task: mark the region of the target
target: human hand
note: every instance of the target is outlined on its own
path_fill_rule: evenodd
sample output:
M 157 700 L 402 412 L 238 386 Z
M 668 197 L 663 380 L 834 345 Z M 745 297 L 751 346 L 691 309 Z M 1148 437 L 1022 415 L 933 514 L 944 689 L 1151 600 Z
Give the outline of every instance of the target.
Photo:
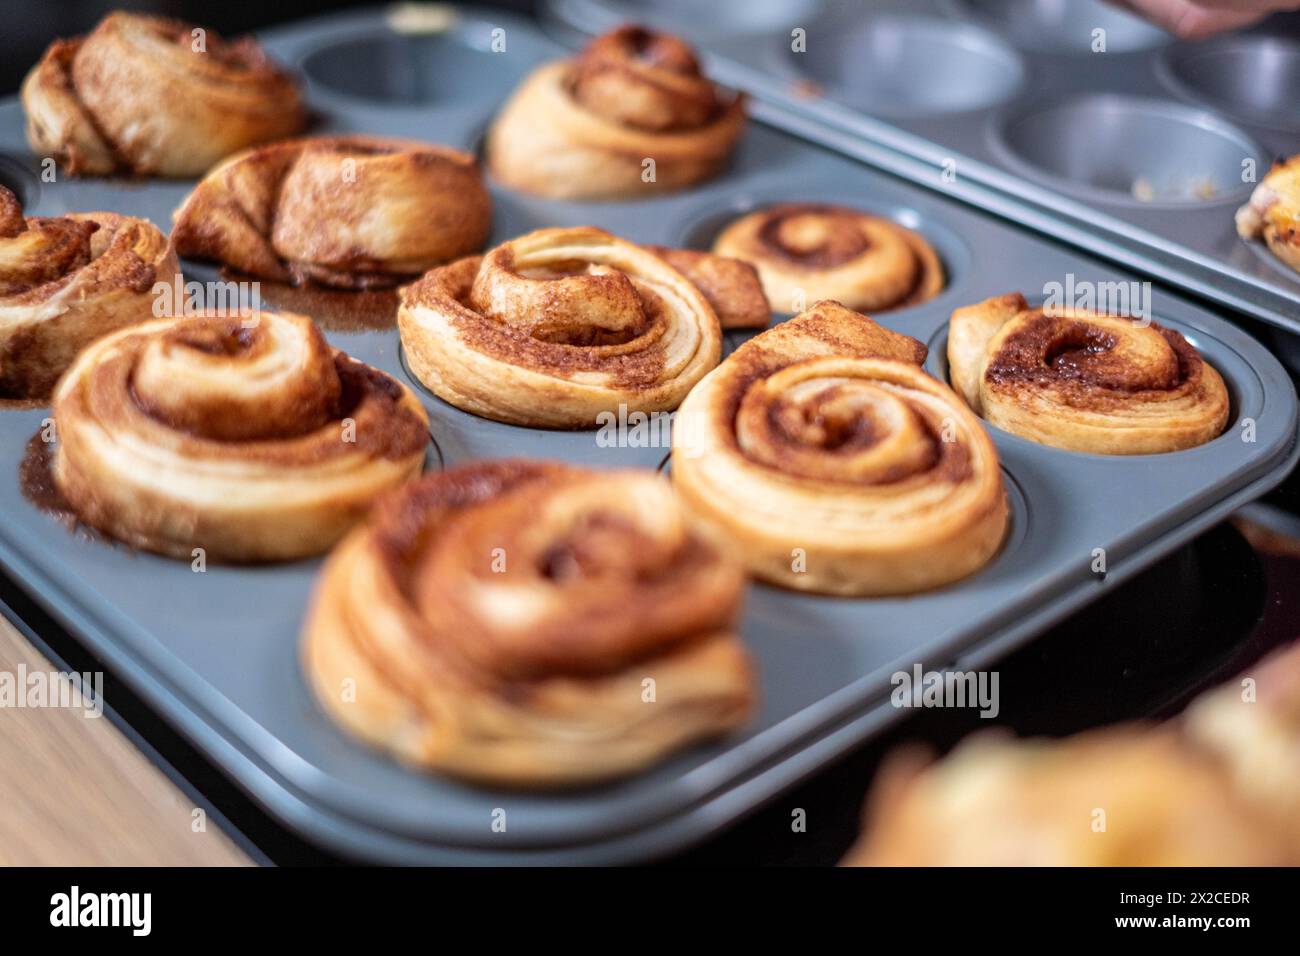
M 1300 0 L 1111 0 L 1116 5 L 1129 9 L 1182 39 L 1197 40 L 1222 32 L 1246 26 L 1258 21 L 1273 13 L 1300 9 Z

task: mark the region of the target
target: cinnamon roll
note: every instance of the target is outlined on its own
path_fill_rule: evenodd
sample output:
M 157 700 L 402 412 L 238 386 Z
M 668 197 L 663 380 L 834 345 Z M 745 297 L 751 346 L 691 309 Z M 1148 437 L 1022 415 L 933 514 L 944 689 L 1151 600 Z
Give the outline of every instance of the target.
M 428 439 L 426 414 L 410 392 L 391 378 L 332 349 L 306 316 L 253 312 L 243 316 L 201 315 L 153 321 L 102 338 L 83 351 L 58 385 L 53 404 L 58 440 L 53 467 L 54 481 L 81 521 L 135 547 L 189 560 L 201 548 L 212 561 L 268 561 L 301 557 L 326 550 L 365 513 L 375 496 L 419 473 Z
M 1237 231 L 1242 238 L 1249 240 L 1262 238 L 1271 252 L 1280 260 L 1292 269 L 1300 271 L 1300 154 L 1278 162 L 1257 186 L 1247 204 L 1239 209 L 1236 215 Z
M 1185 449 L 1210 441 L 1224 430 L 1229 414 L 1229 396 L 1221 376 L 1179 332 L 1159 326 L 1074 308 L 1033 309 L 1017 292 L 956 310 L 951 317 L 948 350 L 951 382 L 972 409 L 990 423 L 1029 440 L 1064 449 L 1102 454 L 1147 454 Z
M 470 257 L 434 270 L 403 290 L 397 319 L 403 348 L 413 374 L 444 401 L 476 415 L 512 424 L 556 428 L 594 428 L 602 411 L 671 411 L 721 357 L 721 332 L 718 318 L 699 288 L 655 253 L 592 227 L 540 229 L 502 244 L 481 257 Z
M 161 232 L 147 221 L 107 212 L 78 213 L 57 217 L 24 217 L 16 195 L 0 185 L 0 399 L 45 399 L 76 354 L 92 340 L 122 327 L 154 318 L 155 297 L 152 291 L 155 283 L 173 284 L 180 273 L 175 252 Z
M 29 143 L 35 152 L 56 157 L 73 174 L 137 173 L 180 178 L 200 175 L 222 157 L 255 144 L 295 134 L 304 127 L 306 114 L 294 79 L 276 65 L 250 36 L 228 42 L 212 31 L 174 20 L 134 13 L 112 12 L 86 37 L 55 41 L 21 87 Z
M 752 263 L 758 271 L 767 297 L 778 310 L 801 311 L 804 303 L 824 299 L 837 301 L 849 309 L 876 312 L 905 308 L 931 299 L 943 289 L 946 280 L 940 258 L 924 237 L 889 220 L 845 207 L 808 203 L 787 203 L 748 213 L 727 226 L 715 240 L 713 252 Z
M 650 472 L 584 470 L 547 462 L 515 460 L 471 464 L 413 482 L 379 504 L 368 521 L 348 536 L 331 555 L 320 576 L 304 627 L 303 665 L 322 707 L 347 730 L 409 763 L 481 782 L 518 786 L 582 785 L 629 774 L 686 745 L 739 727 L 754 710 L 755 683 L 750 659 L 733 631 L 743 590 L 743 573 L 686 530 L 667 482 Z
M 690 46 L 673 36 L 626 24 L 595 39 L 572 60 L 549 63 L 536 70 L 508 101 L 489 132 L 487 150 L 489 171 L 508 187 L 559 199 L 631 198 L 684 187 L 712 177 L 723 167 L 744 128 L 744 103 L 740 96 L 721 92 L 703 73 Z
M 1182 718 L 1190 738 L 1216 758 L 1238 794 L 1270 821 L 1277 836 L 1289 846 L 1293 862 L 1300 862 L 1300 823 L 1294 810 L 1300 805 L 1300 641 L 1274 653 L 1232 681 L 1196 699 Z
M 964 577 L 983 566 L 998 550 L 1009 518 L 997 453 L 979 422 L 948 387 L 926 375 L 920 366 L 927 352 L 921 342 L 885 329 L 835 303 L 823 302 L 745 343 L 692 391 L 679 410 L 673 429 L 672 477 L 692 525 L 761 580 L 801 590 L 846 595 L 902 594 L 930 589 Z
M 352 135 L 291 140 L 254 149 L 230 158 L 202 180 L 174 215 L 173 241 L 182 256 L 219 261 L 237 272 L 262 279 L 295 284 L 312 283 L 344 290 L 391 288 L 439 264 L 479 249 L 488 237 L 492 205 L 472 156 L 456 150 L 408 140 Z
M 1083 734 L 1060 742 L 1020 741 L 989 735 L 979 735 L 930 768 L 920 769 L 915 758 L 897 757 L 881 771 L 870 798 L 866 834 L 844 859 L 843 865 L 908 866 L 1096 866 L 1275 865 L 1289 862 L 1269 826 L 1233 793 L 1212 763 L 1169 731 L 1122 728 Z

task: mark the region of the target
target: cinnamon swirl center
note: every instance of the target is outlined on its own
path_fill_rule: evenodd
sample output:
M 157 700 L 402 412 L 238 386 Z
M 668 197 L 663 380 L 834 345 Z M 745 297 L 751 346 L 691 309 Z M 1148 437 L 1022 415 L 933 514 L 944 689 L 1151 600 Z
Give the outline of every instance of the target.
M 597 348 L 628 345 L 663 327 L 666 309 L 662 299 L 646 286 L 636 282 L 624 272 L 604 264 L 573 260 L 517 268 L 509 248 L 501 247 L 489 254 L 474 279 L 465 302 L 479 314 L 523 333 L 536 342 L 584 348 Z
M 921 476 L 942 480 L 959 480 L 968 473 L 968 456 L 957 434 L 944 436 L 955 428 L 934 398 L 893 381 L 856 374 L 852 361 L 815 359 L 796 363 L 750 385 L 740 400 L 734 429 L 738 446 L 749 459 L 786 474 L 814 480 L 883 486 Z
M 1177 389 L 1187 382 L 1201 358 L 1181 334 L 1153 323 L 1144 327 L 1119 318 L 1101 325 L 1093 321 L 1052 316 L 1039 310 L 1006 336 L 987 366 L 986 377 L 992 383 L 1032 382 L 1038 384 L 1063 384 L 1121 392 L 1166 391 Z
M 433 517 L 408 584 L 421 614 L 447 624 L 447 632 L 466 656 L 513 676 L 539 676 L 561 672 L 599 672 L 657 652 L 674 642 L 727 625 L 734 602 L 717 603 L 717 594 L 738 595 L 740 579 L 731 568 L 719 566 L 716 553 L 688 534 L 667 484 L 651 474 L 629 474 L 616 480 L 584 473 L 552 471 L 518 484 L 510 493 Z
M 767 215 L 757 235 L 766 253 L 794 264 L 810 268 L 832 268 L 849 262 L 863 255 L 872 245 L 863 227 L 861 214 L 828 206 L 799 205 L 779 207 Z
M 628 25 L 597 38 L 575 59 L 569 79 L 569 92 L 586 110 L 629 127 L 661 132 L 702 127 L 716 117 L 723 106 L 714 85 L 703 74 L 691 48 L 679 38 Z
M 146 341 L 132 372 L 131 393 L 143 411 L 171 427 L 215 440 L 236 441 L 294 437 L 314 431 L 336 416 L 342 387 L 330 348 L 314 326 L 284 322 L 249 324 L 233 316 L 180 324 Z

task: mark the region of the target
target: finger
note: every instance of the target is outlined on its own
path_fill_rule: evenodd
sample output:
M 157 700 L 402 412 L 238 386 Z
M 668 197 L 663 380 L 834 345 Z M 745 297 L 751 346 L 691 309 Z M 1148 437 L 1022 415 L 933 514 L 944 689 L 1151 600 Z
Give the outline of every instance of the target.
M 1266 16 L 1268 11 L 1231 9 L 1211 9 L 1190 0 L 1124 0 L 1122 5 L 1133 10 L 1181 39 L 1196 40 L 1254 23 Z
M 1300 9 L 1300 0 L 1188 0 L 1190 5 L 1212 10 L 1222 10 L 1266 15 L 1276 12 L 1291 11 Z

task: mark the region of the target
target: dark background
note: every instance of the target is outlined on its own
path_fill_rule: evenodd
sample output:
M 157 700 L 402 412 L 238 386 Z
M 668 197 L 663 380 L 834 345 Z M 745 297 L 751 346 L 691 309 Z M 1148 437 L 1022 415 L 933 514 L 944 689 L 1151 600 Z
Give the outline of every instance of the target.
M 101 0 L 0 0 L 0 96 L 16 93 L 26 72 L 36 63 L 51 40 L 85 33 L 109 12 L 116 9 L 128 9 L 160 13 L 214 29 L 225 35 L 232 35 L 335 10 L 376 5 L 348 0 L 155 0 L 148 2 Z M 490 0 L 471 5 L 504 8 L 529 13 L 535 6 L 535 0 Z

